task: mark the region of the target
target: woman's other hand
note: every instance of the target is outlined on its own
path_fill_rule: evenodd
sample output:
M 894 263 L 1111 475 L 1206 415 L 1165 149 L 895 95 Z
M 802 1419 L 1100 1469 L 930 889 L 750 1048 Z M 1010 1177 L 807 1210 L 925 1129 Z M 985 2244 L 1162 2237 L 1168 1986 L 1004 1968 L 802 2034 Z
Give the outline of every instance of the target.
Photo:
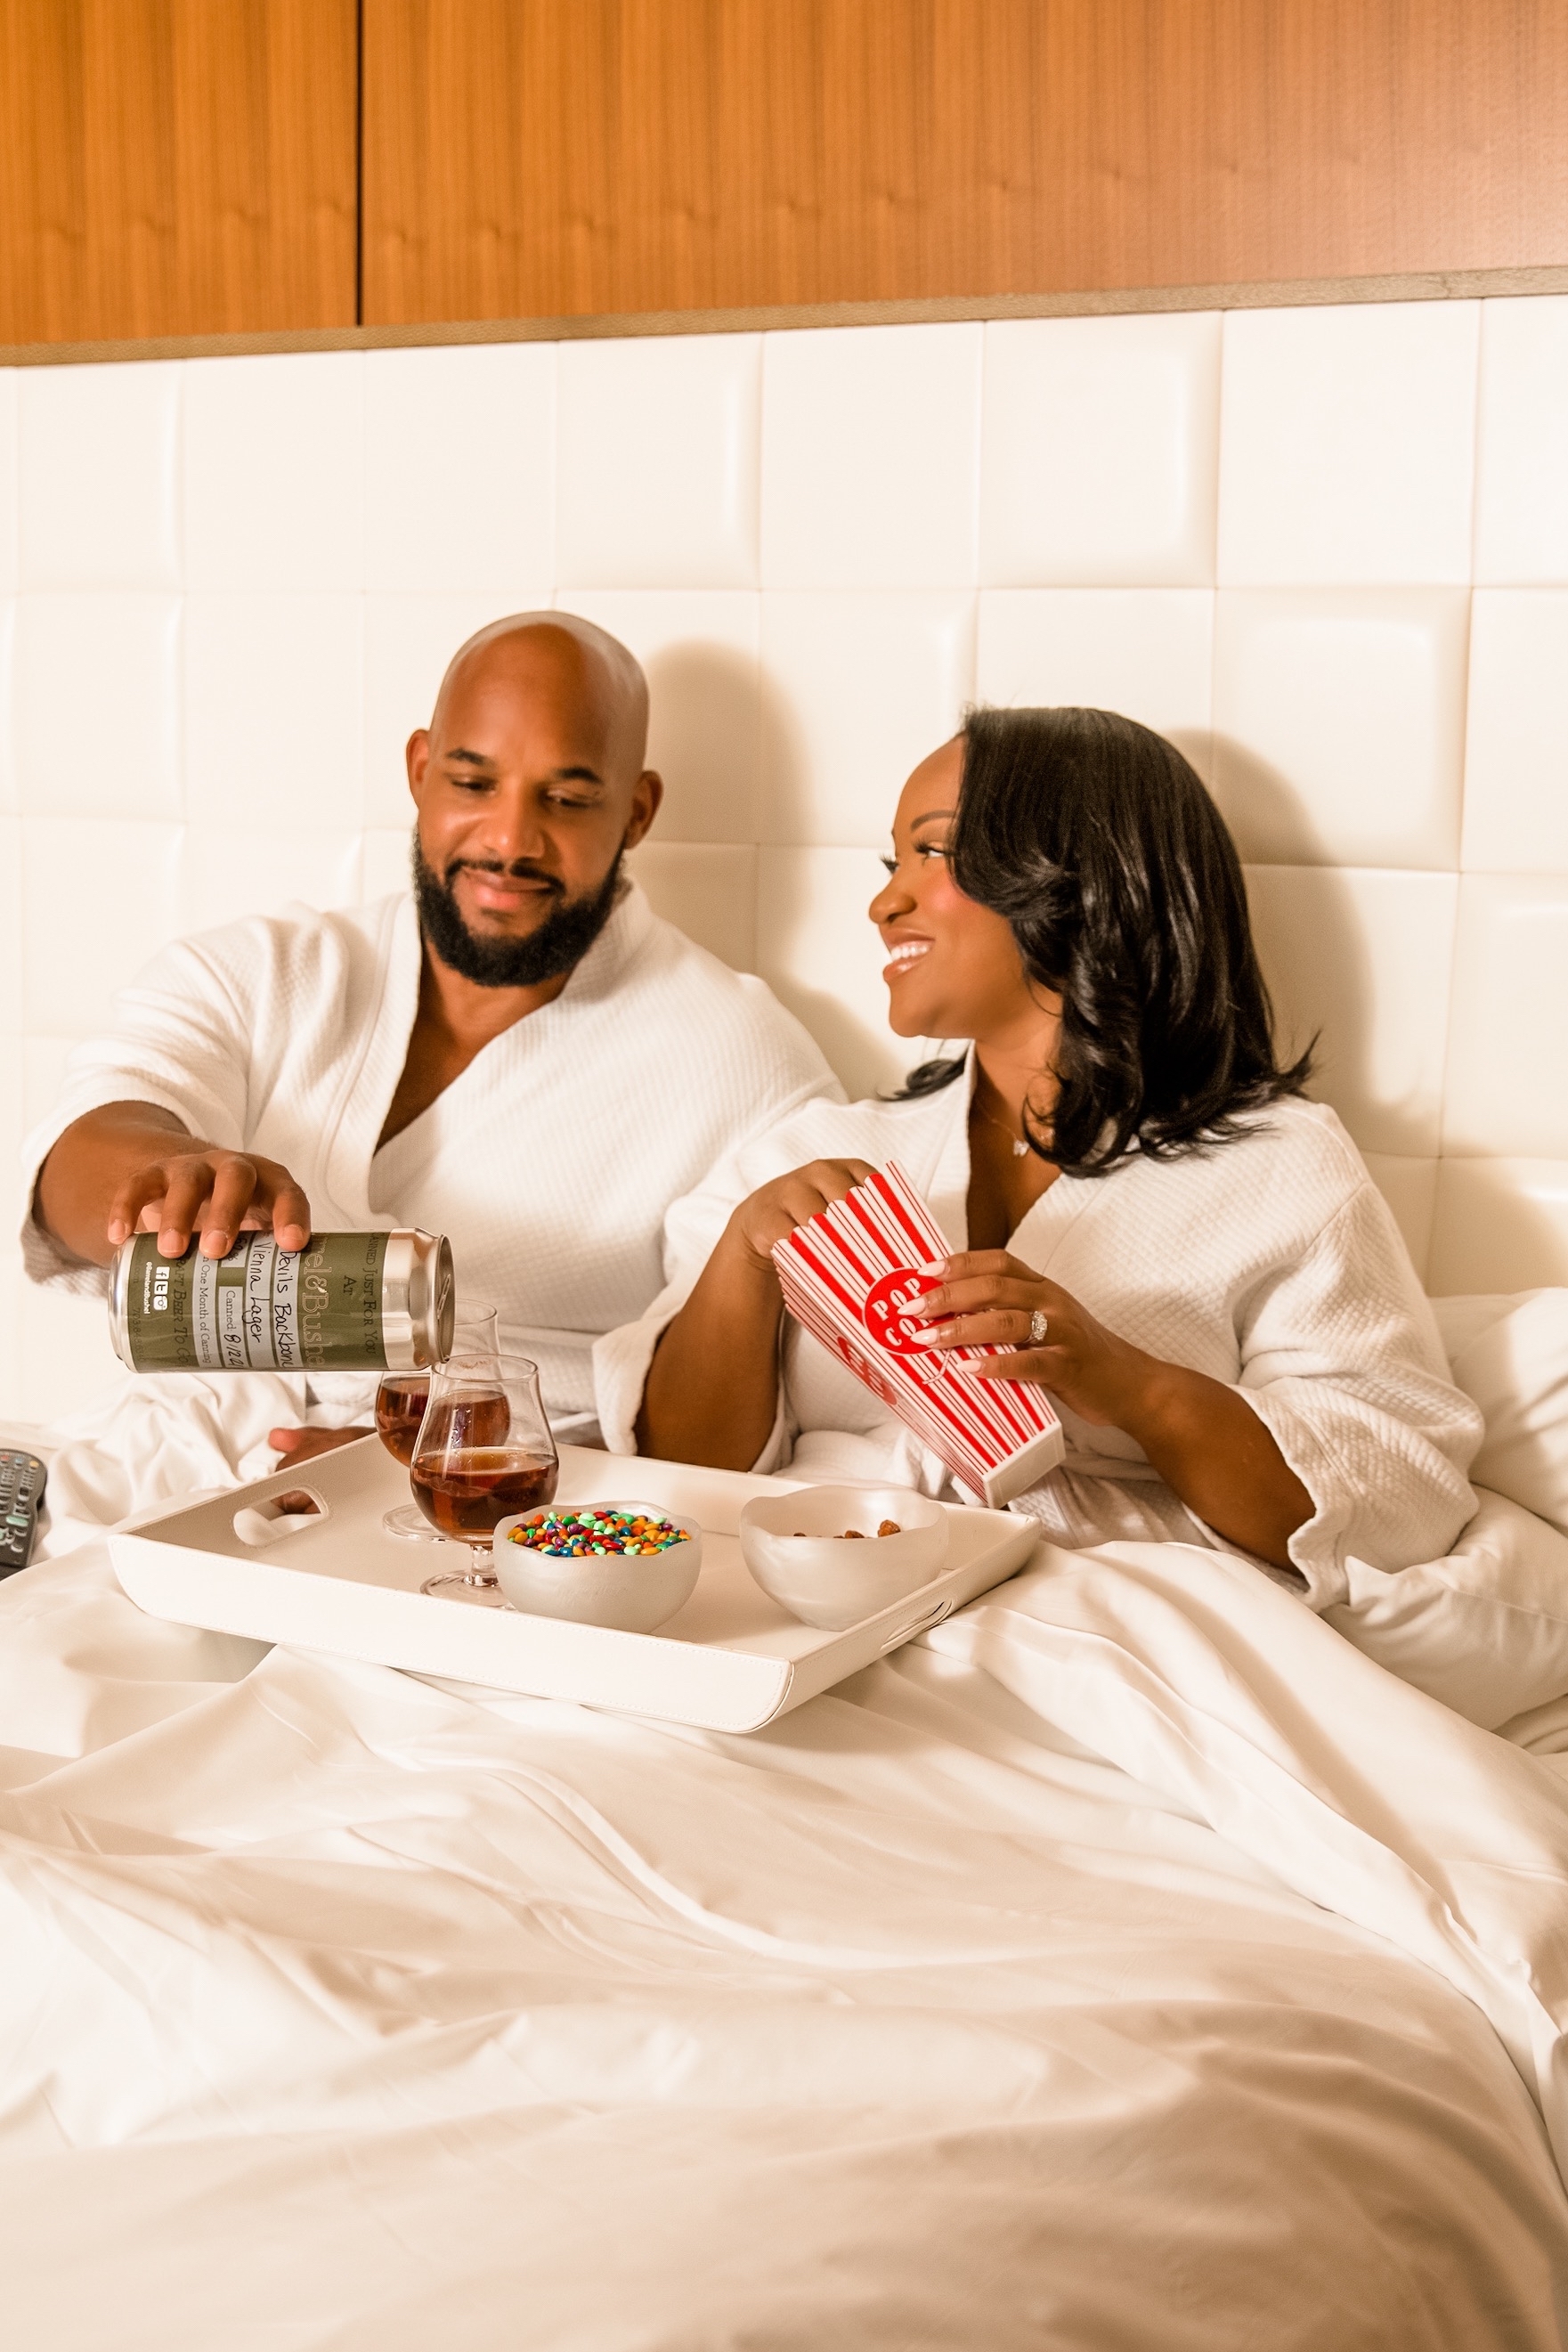
M 872 1166 L 858 1160 L 822 1160 L 807 1164 L 764 1186 L 743 1201 L 732 1214 L 721 1245 L 732 1254 L 743 1255 L 771 1276 L 773 1272 L 771 1252 L 776 1244 L 873 1174 Z
M 1010 1350 L 987 1365 L 985 1377 L 1031 1381 L 1042 1385 L 1087 1423 L 1132 1429 L 1148 1386 L 1166 1367 L 1103 1327 L 1071 1295 L 1002 1250 L 961 1253 L 946 1261 L 941 1286 L 925 1294 L 910 1314 L 931 1327 L 921 1344 L 936 1349 L 989 1343 Z M 1030 1338 L 1035 1316 L 1044 1317 L 1044 1339 Z

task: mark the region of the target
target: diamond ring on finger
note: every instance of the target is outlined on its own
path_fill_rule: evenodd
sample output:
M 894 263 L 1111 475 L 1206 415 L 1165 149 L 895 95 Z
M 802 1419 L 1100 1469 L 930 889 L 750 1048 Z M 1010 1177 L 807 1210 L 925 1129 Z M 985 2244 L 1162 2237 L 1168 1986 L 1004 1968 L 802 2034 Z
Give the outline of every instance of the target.
M 1047 1314 L 1041 1308 L 1035 1308 L 1030 1315 L 1029 1326 L 1029 1339 L 1031 1345 L 1038 1347 L 1045 1341 L 1049 1328 Z

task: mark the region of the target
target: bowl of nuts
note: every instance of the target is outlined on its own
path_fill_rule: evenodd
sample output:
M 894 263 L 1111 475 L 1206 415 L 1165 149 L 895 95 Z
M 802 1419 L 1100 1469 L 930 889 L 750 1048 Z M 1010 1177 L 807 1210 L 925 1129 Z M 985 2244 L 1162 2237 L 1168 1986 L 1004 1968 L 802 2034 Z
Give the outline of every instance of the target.
M 739 1542 L 747 1568 L 760 1588 L 793 1615 L 810 1625 L 836 1632 L 870 1618 L 940 1574 L 948 1549 L 949 1520 L 945 1507 L 906 1488 L 823 1486 L 753 1498 L 744 1506 L 739 1517 Z

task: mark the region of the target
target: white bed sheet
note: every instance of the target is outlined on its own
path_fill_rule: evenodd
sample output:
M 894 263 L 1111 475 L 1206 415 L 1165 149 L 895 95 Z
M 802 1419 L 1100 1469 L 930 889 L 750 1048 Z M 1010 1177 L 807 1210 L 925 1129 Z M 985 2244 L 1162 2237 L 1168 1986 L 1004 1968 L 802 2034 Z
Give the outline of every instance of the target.
M 759 1736 L 729 1739 L 453 1688 L 155 1623 L 124 1600 L 99 1543 L 0 1587 L 0 2190 L 10 2352 L 408 2351 L 695 2352 L 927 2347 L 1158 2348 L 1158 2352 L 1560 2346 L 1567 2310 L 1568 1778 L 1556 1759 L 1522 1752 L 1394 1680 L 1266 1580 L 1224 1556 L 1173 1545 L 1056 1553 L 947 1625 Z

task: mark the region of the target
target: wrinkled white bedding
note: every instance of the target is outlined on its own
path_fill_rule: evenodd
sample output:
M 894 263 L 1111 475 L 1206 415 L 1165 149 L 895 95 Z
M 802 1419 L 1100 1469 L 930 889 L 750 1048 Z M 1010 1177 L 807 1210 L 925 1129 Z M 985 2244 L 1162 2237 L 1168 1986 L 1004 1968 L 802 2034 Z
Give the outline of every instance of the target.
M 749 1739 L 674 1731 L 550 1703 L 503 1699 L 157 1624 L 123 1600 L 98 1543 L 0 1587 L 0 2170 L 10 2352 L 419 2351 L 705 2352 L 921 2347 L 1184 2352 L 1558 2347 L 1567 2310 L 1568 1769 L 1469 1726 L 1385 1673 L 1266 1580 L 1225 1556 L 1176 1545 L 1055 1553 L 921 1643 Z

